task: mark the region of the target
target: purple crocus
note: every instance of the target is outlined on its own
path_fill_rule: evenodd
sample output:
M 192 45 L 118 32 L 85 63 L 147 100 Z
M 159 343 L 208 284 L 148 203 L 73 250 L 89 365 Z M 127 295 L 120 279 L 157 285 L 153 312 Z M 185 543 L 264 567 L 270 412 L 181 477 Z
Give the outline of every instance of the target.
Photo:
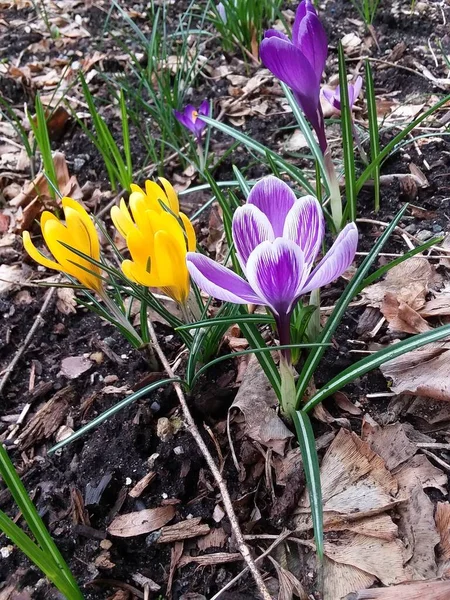
M 297 10 L 292 32 L 292 39 L 288 38 L 285 34 L 273 29 L 267 31 L 260 45 L 260 57 L 265 66 L 279 79 L 291 88 L 300 107 L 316 132 L 321 150 L 324 154 L 328 146 L 325 135 L 324 120 L 319 98 L 321 77 L 326 63 L 328 47 L 326 34 L 311 0 L 303 0 Z
M 219 2 L 216 6 L 217 11 L 219 16 L 225 25 L 227 22 L 227 15 L 225 7 L 222 2 Z
M 348 95 L 350 108 L 352 108 L 358 97 L 361 90 L 363 81 L 361 76 L 358 76 L 354 82 L 348 84 Z M 322 91 L 323 95 L 327 100 L 335 109 L 339 111 L 341 110 L 340 95 L 340 86 L 338 85 L 335 90 L 323 89 Z
M 202 134 L 207 125 L 201 118 L 201 116 L 210 116 L 210 105 L 209 101 L 205 99 L 198 109 L 191 105 L 187 105 L 182 112 L 175 110 L 173 111 L 176 118 L 179 122 L 193 133 L 198 144 L 201 140 Z
M 300 297 L 304 294 L 326 285 L 340 276 L 352 263 L 357 248 L 358 234 L 355 224 L 350 223 L 342 230 L 331 248 L 319 263 L 313 267 L 321 247 L 324 235 L 324 219 L 322 209 L 317 199 L 312 196 L 306 196 L 298 199 L 287 184 L 272 175 L 259 180 L 250 193 L 246 204 L 235 211 L 232 224 L 232 234 L 238 259 L 247 280 L 203 255 L 191 252 L 187 254 L 187 265 L 192 278 L 199 287 L 214 298 L 239 304 L 250 303 L 267 306 L 275 316 L 281 344 L 289 344 L 290 317 Z

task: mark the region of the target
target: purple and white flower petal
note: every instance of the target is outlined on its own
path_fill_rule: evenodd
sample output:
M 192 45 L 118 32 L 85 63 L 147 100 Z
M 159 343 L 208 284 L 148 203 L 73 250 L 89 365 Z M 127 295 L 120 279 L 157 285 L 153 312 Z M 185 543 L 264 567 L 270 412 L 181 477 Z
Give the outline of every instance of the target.
M 276 315 L 288 315 L 292 310 L 302 288 L 308 272 L 305 269 L 303 252 L 293 241 L 282 238 L 277 238 L 272 242 L 266 241 L 259 245 L 250 256 L 247 263 L 247 277 L 250 284 L 253 289 L 261 299 L 260 303 L 269 306 Z
M 188 270 L 193 280 L 198 286 L 201 289 L 211 296 L 220 300 L 230 302 L 237 304 L 245 304 L 249 303 L 260 304 L 260 299 L 248 283 L 235 273 L 205 256 L 194 252 L 189 252 L 186 257 Z
M 198 110 L 198 116 L 210 116 L 210 104 L 209 100 L 205 99 L 201 104 Z
M 219 2 L 216 6 L 217 11 L 219 15 L 219 16 L 225 25 L 227 22 L 227 16 L 225 7 L 222 2 Z
M 322 287 L 330 283 L 342 275 L 349 267 L 354 259 L 357 247 L 358 239 L 358 231 L 355 223 L 350 223 L 339 234 L 331 248 L 309 276 L 301 292 L 303 294 Z
M 293 26 L 292 31 L 292 43 L 298 47 L 299 45 L 299 34 L 300 26 L 305 17 L 306 17 L 307 13 L 311 13 L 317 16 L 317 13 L 313 4 L 311 0 L 303 0 L 297 8 Z
M 336 110 L 340 111 L 341 107 L 340 86 L 338 85 L 335 90 L 325 89 L 322 90 L 323 95 L 327 100 Z M 348 83 L 348 91 L 349 103 L 351 109 L 358 98 L 362 87 L 362 77 L 358 76 L 354 83 Z
M 281 237 L 283 233 L 286 217 L 296 201 L 296 197 L 294 193 L 286 183 L 276 177 L 269 175 L 260 180 L 252 189 L 247 200 L 247 204 L 256 206 L 260 211 L 266 215 L 272 227 L 274 236 Z
M 244 273 L 246 272 L 246 265 L 251 252 L 260 244 L 265 241 L 273 241 L 274 237 L 274 232 L 267 216 L 256 206 L 252 204 L 246 204 L 236 210 L 233 216 L 232 227 L 232 234 L 237 253 L 237 255 Z
M 187 105 L 182 112 L 175 110 L 173 111 L 174 115 L 179 122 L 193 133 L 199 142 L 203 131 L 207 125 L 201 118 L 199 120 L 199 115 L 205 116 L 209 116 L 209 104 L 208 100 L 204 100 L 198 110 L 192 105 Z
M 283 232 L 283 237 L 294 241 L 303 250 L 305 263 L 311 268 L 321 247 L 324 235 L 325 225 L 323 213 L 322 209 L 318 200 L 312 196 L 306 196 L 297 200 L 289 212 L 286 219 Z

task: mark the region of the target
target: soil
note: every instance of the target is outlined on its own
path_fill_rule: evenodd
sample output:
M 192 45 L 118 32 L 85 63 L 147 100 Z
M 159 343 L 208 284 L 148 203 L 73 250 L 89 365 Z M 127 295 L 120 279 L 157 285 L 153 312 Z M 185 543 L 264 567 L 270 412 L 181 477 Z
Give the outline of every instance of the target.
M 174 523 L 198 516 L 213 529 L 224 528 L 227 540 L 222 546 L 210 546 L 205 553 L 236 552 L 226 516 L 217 522 L 214 513 L 220 496 L 190 433 L 183 428 L 165 438 L 157 428 L 160 418 L 178 419 L 179 413 L 175 394 L 169 385 L 148 394 L 66 448 L 49 457 L 46 452 L 55 442 L 55 436 L 32 440 L 25 452 L 9 444 L 9 452 L 28 490 L 33 492 L 36 506 L 83 589 L 86 600 L 144 597 L 132 575 L 139 573 L 162 587 L 149 598 L 165 598 L 174 544 L 159 544 L 155 533 L 126 538 L 109 536 L 106 529 L 116 515 L 169 504 L 175 505 Z M 58 310 L 55 297 L 11 376 L 2 396 L 1 417 L 18 416 L 27 402 L 32 402 L 30 416 L 63 389 L 69 404 L 62 423 L 75 431 L 123 398 L 126 391 L 138 389 L 165 376 L 161 373 L 148 373 L 148 366 L 141 352 L 131 349 L 116 330 L 83 309 L 67 315 Z M 449 42 L 437 2 L 419 2 L 420 13 L 408 14 L 409 2 L 382 2 L 373 26 L 379 49 L 365 30 L 354 23 L 359 18 L 351 3 L 329 0 L 319 10 L 330 40 L 330 56 L 326 71 L 327 79 L 337 72 L 336 45 L 345 33 L 356 30 L 370 45 L 370 57 L 391 63 L 372 62 L 377 96 L 386 98 L 393 94 L 404 105 L 425 102 L 432 95 L 441 97 L 445 92 L 424 76 L 403 68 L 418 70 L 417 63 L 431 70 L 437 79 L 448 77 L 444 62 L 435 63 L 427 42 L 431 35 Z M 243 478 L 236 475 L 225 427 L 226 413 L 236 394 L 237 363 L 231 359 L 206 375 L 189 400 L 206 442 L 216 457 L 218 442 L 223 456 L 223 470 L 245 534 L 277 534 L 290 524 L 294 504 L 304 485 L 303 477 L 292 483 L 294 500 L 289 505 L 284 488 L 277 487 L 275 509 L 266 483 L 260 451 L 243 435 L 235 442 L 237 455 L 246 459 Z M 373 189 L 365 188 L 359 196 L 359 216 L 388 223 L 407 200 L 425 211 L 420 218 L 409 212 L 401 224 L 414 234 L 426 230 L 438 236 L 450 232 L 450 138 L 436 135 L 436 140 L 421 146 L 420 155 L 412 144 L 399 151 L 383 165 L 382 175 L 409 173 L 412 163 L 426 175 L 427 186 L 410 189 L 395 180 L 382 188 L 380 213 L 373 212 Z M 37 17 L 33 8 L 9 8 L 1 14 L 4 22 L 23 20 L 23 27 L 7 27 L 0 43 L 4 59 L 12 62 L 20 57 L 21 64 L 79 56 L 97 49 L 108 55 L 101 67 L 108 75 L 122 68 L 113 57 L 117 49 L 105 21 L 108 3 L 77 3 L 76 9 L 90 35 L 58 50 L 53 44 L 47 52 L 30 52 L 29 45 L 41 41 L 43 36 L 26 26 Z M 7 368 L 39 313 L 46 290 L 26 286 L 0 297 L 0 374 Z M 102 159 L 77 124 L 72 121 L 52 147 L 65 153 L 68 164 L 82 186 L 88 181 L 104 191 L 110 186 Z M 193 562 L 175 571 L 171 593 L 172 599 L 211 597 L 243 569 L 242 562 L 238 561 L 202 567 Z M 350 307 L 315 378 L 318 387 L 361 357 L 351 352 L 360 336 L 357 330 L 364 307 Z M 17 550 L 0 559 L 0 582 L 18 581 L 18 588 L 34 589 L 32 597 L 38 600 L 59 598 L 55 591 Z M 294 126 L 291 114 L 280 114 L 276 117 L 246 116 L 243 131 L 279 152 Z M 216 180 L 234 179 L 232 164 L 244 169 L 247 177 L 255 179 L 265 174 L 265 166 L 243 149 L 222 161 L 214 173 Z M 0 75 L 0 95 L 17 108 L 33 101 L 36 90 L 31 83 Z M 369 393 L 388 391 L 387 381 L 377 370 L 344 389 L 349 399 L 359 401 Z M 68 380 L 60 370 L 63 358 L 95 355 L 98 362 L 76 379 Z M 218 106 L 220 96 L 227 96 L 229 82 L 202 82 L 193 94 L 193 102 L 212 96 Z M 176 359 L 182 343 L 165 324 L 157 323 L 157 334 L 170 361 Z M 258 597 L 251 579 L 245 576 L 222 598 L 250 600 Z M 375 224 L 360 223 L 360 252 L 368 252 L 383 230 Z M 2 254 L 4 264 L 24 263 L 24 270 L 35 269 L 17 242 L 10 252 Z M 138 498 L 132 498 L 127 492 L 151 470 L 156 476 Z M 387 407 L 387 399 L 371 403 L 366 399 L 363 407 L 376 421 Z M 208 193 L 190 194 L 184 209 L 190 214 L 208 199 Z M 334 304 L 344 286 L 339 282 L 323 292 L 323 304 Z M 168 24 L 173 27 L 178 15 L 191 4 L 184 0 L 170 5 Z M 12 516 L 18 514 L 6 490 L 0 490 L 0 508 Z M 212 150 L 218 158 L 230 144 L 223 135 L 213 135 Z M 389 253 L 404 252 L 403 238 L 394 233 L 384 250 Z M 139 167 L 145 166 L 137 131 L 130 130 Z M 164 174 L 170 181 L 180 168 L 178 160 L 168 163 Z M 12 421 L 0 419 L 0 439 L 6 439 Z M 183 542 L 185 551 L 194 555 L 199 552 L 195 539 Z M 405 46 L 401 63 L 389 56 L 403 42 Z M 213 44 L 204 51 L 211 52 L 211 65 L 222 61 Z M 144 12 L 133 2 L 124 1 L 120 5 L 131 12 Z M 200 237 L 210 221 L 206 212 L 197 227 Z M 385 326 L 375 341 L 385 343 L 391 338 Z M 134 22 L 148 31 L 152 25 L 137 15 Z M 311 168 L 307 158 L 297 155 L 292 162 Z M 14 182 L 14 176 L 0 174 L 2 187 Z M 270 102 L 277 91 L 269 86 L 262 91 Z M 119 123 L 112 112 L 103 114 L 109 125 Z M 314 584 L 306 575 L 302 581 L 314 595 Z M 273 578 L 273 566 L 267 562 L 264 573 Z M 339 413 L 332 401 L 325 404 L 334 415 Z M 389 131 L 383 133 L 383 146 L 394 135 Z M 100 96 L 109 94 L 95 79 Z M 228 62 L 243 58 L 238 54 L 224 57 Z M 108 201 L 105 195 L 96 206 L 99 211 Z M 105 539 L 113 542 L 107 551 L 100 545 Z M 358 51 L 348 64 L 358 65 Z M 0 535 L 0 546 L 7 547 L 7 539 Z M 356 418 L 354 429 L 358 432 L 362 422 Z M 121 589 L 124 596 L 111 595 Z

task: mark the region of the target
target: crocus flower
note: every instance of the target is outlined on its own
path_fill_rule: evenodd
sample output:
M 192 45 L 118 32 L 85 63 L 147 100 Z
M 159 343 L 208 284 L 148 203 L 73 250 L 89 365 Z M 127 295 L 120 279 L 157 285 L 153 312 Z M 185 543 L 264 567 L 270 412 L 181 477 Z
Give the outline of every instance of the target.
M 216 6 L 217 11 L 220 17 L 224 24 L 228 23 L 227 22 L 227 16 L 226 12 L 225 7 L 222 2 L 219 2 Z
M 207 125 L 199 116 L 210 116 L 210 105 L 208 100 L 204 100 L 198 109 L 198 110 L 192 105 L 187 105 L 183 112 L 175 110 L 173 111 L 176 118 L 179 122 L 193 133 L 197 142 L 200 142 L 202 134 Z
M 306 196 L 298 199 L 287 184 L 272 176 L 267 176 L 257 183 L 249 194 L 246 204 L 235 211 L 232 224 L 232 234 L 238 259 L 247 280 L 202 254 L 187 253 L 187 263 L 191 277 L 200 288 L 213 297 L 238 304 L 252 303 L 267 306 L 275 316 L 281 344 L 289 344 L 289 329 L 290 317 L 300 297 L 310 291 L 325 286 L 340 276 L 352 263 L 357 248 L 358 233 L 355 224 L 350 223 L 341 232 L 331 248 L 315 268 L 314 264 L 321 247 L 324 235 L 324 218 L 320 203 L 312 196 Z
M 292 39 L 279 31 L 271 29 L 266 32 L 260 46 L 260 57 L 265 66 L 279 79 L 291 88 L 300 107 L 316 132 L 321 150 L 324 154 L 328 146 L 325 135 L 324 120 L 319 100 L 321 79 L 326 61 L 328 48 L 326 34 L 311 0 L 303 0 L 297 10 L 292 32 Z
M 48 268 L 62 272 L 76 279 L 84 286 L 103 295 L 104 291 L 101 276 L 101 269 L 63 245 L 67 245 L 99 262 L 100 258 L 100 249 L 98 237 L 94 224 L 86 211 L 78 202 L 71 198 L 65 197 L 61 199 L 65 218 L 65 225 L 53 214 L 48 211 L 42 213 L 40 224 L 43 237 L 48 248 L 54 259 L 47 258 L 36 248 L 31 239 L 28 231 L 23 232 L 23 241 L 25 250 L 38 263 Z
M 361 76 L 358 76 L 354 82 L 348 84 L 348 94 L 350 110 L 352 108 L 358 97 L 361 90 L 363 81 Z M 335 90 L 323 89 L 322 92 L 324 96 L 327 100 L 335 109 L 339 111 L 341 110 L 340 95 L 340 86 L 338 85 Z
M 111 217 L 116 228 L 125 239 L 132 259 L 123 261 L 122 268 L 125 275 L 132 281 L 148 287 L 164 289 L 165 293 L 181 305 L 185 304 L 188 297 L 190 286 L 189 275 L 186 264 L 186 252 L 195 250 L 196 242 L 195 231 L 187 216 L 180 211 L 176 192 L 166 179 L 160 178 L 161 186 L 151 181 L 145 181 L 145 191 L 135 184 L 131 184 L 131 193 L 129 199 L 129 210 L 124 200 L 120 200 L 120 205 L 112 208 Z

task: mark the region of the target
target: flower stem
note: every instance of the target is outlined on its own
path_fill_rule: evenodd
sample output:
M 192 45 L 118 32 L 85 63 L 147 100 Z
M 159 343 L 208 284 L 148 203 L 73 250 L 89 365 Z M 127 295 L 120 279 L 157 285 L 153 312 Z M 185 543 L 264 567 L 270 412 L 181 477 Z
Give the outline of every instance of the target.
M 296 398 L 296 389 L 290 349 L 284 349 L 280 351 L 280 361 L 279 365 L 281 380 L 281 411 L 284 417 L 291 421 L 292 420 L 291 413 L 295 410 Z M 289 345 L 291 340 L 290 331 L 290 324 L 291 314 L 287 315 L 281 315 L 276 318 L 278 334 L 280 345 Z
M 343 213 L 342 212 L 342 203 L 338 179 L 334 164 L 329 149 L 327 149 L 324 154 L 324 159 L 327 176 L 330 195 L 330 205 L 332 218 L 337 232 L 341 231 Z
M 202 174 L 205 169 L 206 162 L 206 158 L 201 140 L 202 139 L 198 139 L 197 142 L 197 153 L 199 160 L 199 170 Z

